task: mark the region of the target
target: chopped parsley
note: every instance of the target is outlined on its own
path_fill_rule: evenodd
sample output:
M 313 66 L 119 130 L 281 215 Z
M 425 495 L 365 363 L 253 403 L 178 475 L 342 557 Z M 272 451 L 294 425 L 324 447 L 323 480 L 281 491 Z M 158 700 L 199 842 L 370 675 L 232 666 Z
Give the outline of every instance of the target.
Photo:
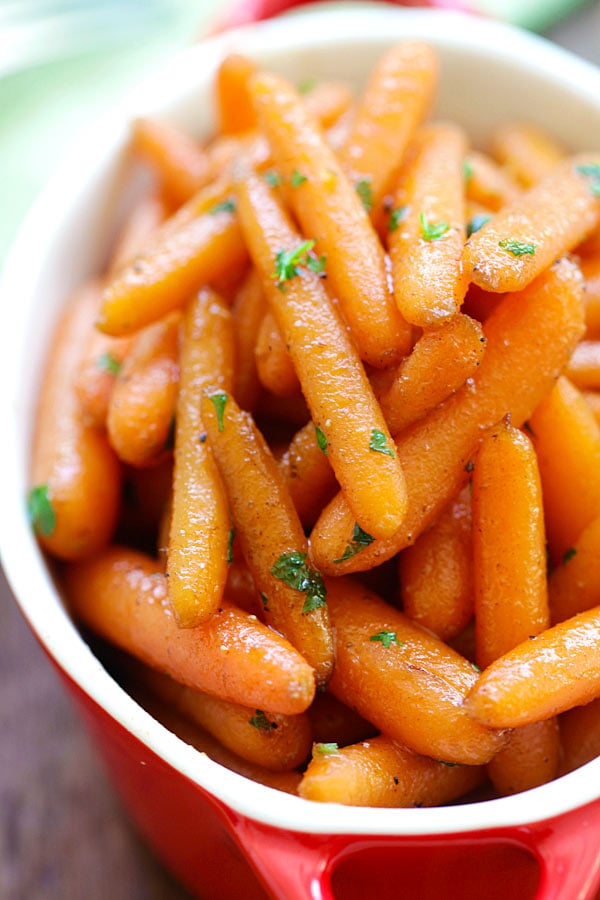
M 395 232 L 408 213 L 408 206 L 404 205 L 403 206 L 392 208 L 390 211 L 388 222 L 388 232 Z
M 234 562 L 233 545 L 234 540 L 235 536 L 235 529 L 231 528 L 228 535 L 227 554 L 227 562 L 230 564 Z
M 373 194 L 371 185 L 369 179 L 360 179 L 355 185 L 355 189 L 367 213 L 373 209 Z
M 315 432 L 317 444 L 320 450 L 326 455 L 328 454 L 327 438 L 323 430 L 319 426 L 315 426 Z
M 475 214 L 467 223 L 466 228 L 466 234 L 467 238 L 470 237 L 482 228 L 491 219 L 491 215 L 483 213 Z
M 564 553 L 562 559 L 563 564 L 567 563 L 567 562 L 577 555 L 577 550 L 573 547 L 569 547 Z
M 476 671 L 477 673 L 481 673 L 481 669 L 475 662 L 471 662 L 471 665 L 475 672 Z
M 290 177 L 290 183 L 292 188 L 296 189 L 309 179 L 296 169 L 295 168 Z
M 231 213 L 235 212 L 236 207 L 234 199 L 227 199 L 212 206 L 207 212 L 211 215 L 216 215 L 222 212 L 227 212 Z
M 403 646 L 403 643 L 398 641 L 396 632 L 392 631 L 386 631 L 384 630 L 370 636 L 369 640 L 372 642 L 380 642 L 385 648 L 389 648 L 393 643 L 399 646 Z
M 504 249 L 511 253 L 513 256 L 518 257 L 526 255 L 535 255 L 536 244 L 532 243 L 523 242 L 513 239 L 508 238 L 499 241 L 500 248 Z
M 277 171 L 272 169 L 265 171 L 264 176 L 265 179 L 270 186 L 275 187 L 279 186 L 281 183 L 281 177 Z
M 288 586 L 293 589 L 306 594 L 306 597 L 302 611 L 303 615 L 326 605 L 326 588 L 321 574 L 307 565 L 306 560 L 306 554 L 299 551 L 291 551 L 281 555 L 270 571 L 273 576 L 282 581 Z
M 421 211 L 419 218 L 421 226 L 421 234 L 424 240 L 431 242 L 441 239 L 450 229 L 450 225 L 447 223 L 442 221 L 438 222 L 428 222 L 424 213 Z
M 369 449 L 375 452 L 379 452 L 389 456 L 395 458 L 396 454 L 395 450 L 387 444 L 387 439 L 385 434 L 378 429 L 372 429 L 371 438 L 369 444 Z
M 462 165 L 462 169 L 463 175 L 465 182 L 469 182 L 473 178 L 474 172 L 473 165 L 470 159 L 464 158 Z
M 114 355 L 109 352 L 105 352 L 99 356 L 96 362 L 98 368 L 114 376 L 118 375 L 121 368 L 121 363 Z
M 50 536 L 54 531 L 56 524 L 56 515 L 49 496 L 48 484 L 41 484 L 31 488 L 27 497 L 27 509 L 29 520 L 35 531 L 44 536 Z
M 313 744 L 312 753 L 313 757 L 317 757 L 320 755 L 328 755 L 337 753 L 339 749 L 339 745 L 335 742 L 317 742 Z
M 363 530 L 358 523 L 355 523 L 351 541 L 347 545 L 342 557 L 333 561 L 336 565 L 354 556 L 374 541 L 374 537 Z
M 263 710 L 257 709 L 256 708 L 254 716 L 249 719 L 249 724 L 255 728 L 261 731 L 269 732 L 277 728 L 277 723 L 270 721 Z
M 216 412 L 219 432 L 223 432 L 224 428 L 224 412 L 228 399 L 227 393 L 219 391 L 209 395 L 210 402 L 212 402 Z
M 309 93 L 313 91 L 317 85 L 318 81 L 316 77 L 308 77 L 300 82 L 298 85 L 298 89 L 299 93 L 304 95 Z
M 290 250 L 281 250 L 276 254 L 275 263 L 275 271 L 273 277 L 277 280 L 277 285 L 280 289 L 284 289 L 285 283 L 300 274 L 298 266 L 307 264 L 307 256 L 313 248 L 315 244 L 315 240 L 307 240 Z
M 306 259 L 306 267 L 316 274 L 324 276 L 327 259 L 325 255 L 318 257 L 310 252 Z
M 268 602 L 269 602 L 268 598 L 264 592 L 259 592 L 263 607 L 265 611 L 269 611 Z
M 600 163 L 590 163 L 588 164 L 581 164 L 576 166 L 576 171 L 590 179 L 589 189 L 594 196 L 600 197 Z

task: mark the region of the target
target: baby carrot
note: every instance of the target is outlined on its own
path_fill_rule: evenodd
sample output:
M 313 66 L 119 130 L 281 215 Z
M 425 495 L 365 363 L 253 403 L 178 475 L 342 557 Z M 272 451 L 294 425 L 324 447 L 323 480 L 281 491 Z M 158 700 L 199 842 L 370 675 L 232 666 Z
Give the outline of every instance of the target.
M 422 417 L 460 388 L 474 373 L 484 353 L 485 341 L 480 324 L 466 315 L 456 314 L 445 324 L 425 331 L 415 344 L 411 352 L 394 371 L 392 381 L 380 394 L 377 371 L 373 373 L 372 382 L 383 413 L 393 436 Z
M 320 691 L 316 693 L 315 698 L 308 711 L 314 741 L 318 743 L 336 743 L 341 747 L 374 737 L 378 733 L 376 728 L 350 707 L 338 700 L 328 691 Z
M 217 294 L 207 289 L 200 292 L 188 305 L 184 318 L 181 354 L 181 378 L 176 410 L 175 449 L 172 514 L 168 552 L 169 594 L 177 620 L 182 626 L 193 626 L 211 616 L 220 602 L 227 574 L 227 552 L 230 527 L 226 496 L 213 459 L 205 442 L 200 406 L 202 394 L 207 387 L 231 389 L 233 366 L 233 340 L 231 314 Z
M 410 329 L 398 313 L 389 289 L 384 252 L 359 196 L 348 180 L 318 126 L 309 116 L 299 95 L 282 77 L 261 72 L 251 80 L 251 91 L 259 119 L 271 145 L 276 165 L 289 188 L 288 199 L 304 233 L 315 239 L 317 256 L 326 255 L 328 281 L 352 329 L 361 358 L 379 368 L 399 361 L 410 346 Z
M 108 407 L 106 425 L 110 442 L 121 460 L 135 466 L 153 465 L 166 453 L 172 435 L 173 421 L 179 382 L 179 342 L 180 314 L 172 314 L 140 331 L 132 340 L 131 347 L 116 376 Z
M 133 259 L 142 249 L 144 245 L 165 219 L 166 213 L 164 203 L 155 193 L 151 193 L 137 202 L 129 213 L 123 226 L 117 238 L 116 245 L 112 250 L 107 272 L 109 277 L 113 276 Z
M 311 534 L 311 555 L 318 569 L 326 574 L 340 574 L 368 569 L 410 545 L 465 483 L 468 476 L 466 469 L 484 430 L 494 425 L 509 411 L 516 426 L 525 421 L 547 393 L 583 331 L 582 279 L 576 265 L 563 259 L 522 293 L 505 297 L 485 324 L 486 349 L 480 365 L 468 383 L 395 442 L 407 481 L 408 509 L 405 520 L 392 537 L 367 543 L 355 541 L 356 520 L 344 497 L 339 495 L 326 507 Z
M 272 393 L 280 397 L 287 397 L 294 396 L 300 393 L 300 384 L 291 358 L 272 312 L 267 311 L 259 329 L 255 349 L 256 362 L 259 378 L 263 386 Z
M 521 189 L 508 172 L 497 164 L 487 155 L 470 149 L 463 167 L 463 172 L 465 180 L 466 196 L 468 201 L 479 204 L 488 210 L 496 212 L 504 206 L 514 201 L 521 194 Z
M 267 298 L 293 362 L 314 422 L 323 434 L 328 446 L 328 458 L 361 527 L 371 535 L 391 535 L 400 524 L 406 509 L 404 481 L 388 429 L 348 332 L 329 299 L 314 267 L 321 268 L 321 261 L 310 255 L 312 241 L 304 241 L 292 225 L 266 182 L 255 175 L 249 175 L 238 187 L 238 210 L 241 224 L 255 265 L 262 275 Z
M 168 122 L 152 118 L 139 118 L 133 124 L 131 148 L 134 154 L 140 156 L 149 163 L 157 174 L 162 194 L 170 207 L 175 209 L 185 202 L 210 180 L 210 168 L 206 152 L 197 140 Z
M 477 766 L 448 765 L 443 762 L 415 754 L 386 736 L 382 735 L 357 744 L 341 748 L 327 744 L 315 744 L 312 758 L 299 786 L 299 793 L 302 798 L 319 802 L 335 802 L 347 805 L 375 807 L 416 807 L 442 805 L 457 799 L 484 782 L 484 770 Z
M 600 661 L 598 655 L 600 636 L 600 606 L 570 618 L 521 643 L 490 665 L 482 674 L 465 701 L 466 708 L 476 721 L 493 728 L 512 728 L 543 720 L 576 706 L 584 704 L 600 696 Z
M 571 383 L 581 390 L 600 390 L 600 340 L 586 340 L 580 342 L 575 349 L 565 370 L 565 374 Z
M 526 188 L 530 187 L 548 174 L 565 157 L 565 151 L 549 133 L 529 124 L 517 122 L 504 125 L 496 130 L 491 139 L 491 152 L 494 157 L 520 185 Z
M 229 701 L 261 709 L 288 714 L 302 713 L 308 706 L 314 694 L 314 679 L 309 666 L 288 642 L 250 616 L 224 601 L 208 621 L 193 628 L 179 628 L 172 614 L 167 593 L 167 579 L 157 568 L 156 561 L 142 553 L 114 545 L 97 555 L 69 566 L 65 571 L 64 582 L 67 599 L 75 615 L 89 628 L 152 667 L 193 688 L 210 693 Z
M 255 349 L 257 337 L 267 306 L 259 274 L 255 269 L 251 269 L 233 301 L 232 313 L 234 322 L 234 333 L 236 348 L 236 362 L 233 385 L 233 394 L 242 409 L 254 411 L 261 389 L 256 368 Z
M 581 766 L 600 755 L 600 698 L 582 706 L 576 707 L 566 712 L 559 717 L 559 723 L 562 749 L 561 774 L 565 774 Z
M 471 505 L 470 491 L 465 487 L 455 499 L 444 508 L 439 516 L 430 527 L 420 535 L 411 547 L 407 547 L 399 556 L 398 567 L 403 611 L 414 622 L 429 629 L 443 640 L 448 640 L 460 633 L 467 625 L 473 614 Z
M 82 349 L 91 332 L 98 307 L 97 285 L 93 282 L 83 286 L 70 300 L 59 321 L 41 387 L 31 462 L 31 487 L 28 497 L 28 508 L 31 521 L 41 545 L 56 557 L 63 559 L 76 559 L 97 551 L 110 540 L 117 522 L 121 484 L 121 467 L 103 432 L 86 423 L 74 386 L 74 380 L 81 361 Z
M 429 46 L 417 41 L 404 41 L 394 45 L 381 57 L 371 74 L 351 123 L 349 135 L 337 155 L 351 184 L 368 189 L 369 201 L 373 210 L 379 209 L 384 198 L 392 188 L 407 147 L 417 127 L 429 113 L 438 79 L 438 63 L 435 53 Z
M 336 479 L 328 460 L 328 449 L 324 435 L 316 430 L 311 420 L 296 432 L 279 463 L 281 472 L 303 527 L 312 527 L 322 509 L 334 495 L 338 488 Z
M 339 699 L 354 708 L 389 737 L 402 743 L 416 752 L 448 762 L 476 765 L 489 761 L 505 742 L 505 736 L 482 727 L 472 728 L 473 724 L 463 707 L 463 700 L 479 676 L 471 664 L 433 635 L 413 624 L 399 611 L 364 587 L 347 579 L 331 579 L 328 583 L 328 599 L 335 639 L 336 663 L 328 689 Z
M 263 600 L 265 621 L 286 637 L 314 669 L 317 685 L 325 684 L 330 677 L 333 664 L 333 642 L 327 607 L 326 591 L 322 578 L 306 564 L 308 543 L 276 462 L 249 414 L 240 410 L 233 398 L 222 390 L 203 396 L 201 410 L 202 418 L 227 494 L 238 542 Z
M 549 782 L 558 776 L 561 755 L 560 738 L 557 717 L 551 718 L 525 725 L 515 729 L 511 732 L 508 745 L 497 753 L 487 766 L 488 774 L 498 793 L 504 796 L 521 792 Z
M 417 155 L 402 178 L 393 205 L 406 211 L 389 235 L 389 246 L 396 303 L 404 318 L 416 326 L 431 327 L 457 314 L 469 283 L 463 272 L 462 257 L 465 235 L 464 181 L 462 166 L 467 147 L 465 135 L 456 125 L 438 124 L 427 127 L 420 136 Z
M 586 320 L 586 337 L 592 339 L 600 339 L 600 250 L 596 255 L 590 258 L 582 258 L 580 263 L 585 282 Z
M 566 378 L 561 376 L 530 418 L 529 422 L 537 454 L 542 483 L 548 542 L 553 561 L 556 565 L 579 538 L 584 528 L 600 514 L 600 429 L 582 395 Z
M 565 160 L 552 169 L 548 175 L 518 199 L 495 215 L 491 221 L 470 237 L 465 246 L 464 263 L 474 282 L 484 289 L 501 292 L 521 290 L 557 259 L 575 247 L 600 224 L 600 199 L 596 191 L 600 170 L 600 157 L 582 154 Z
M 598 563 L 600 556 L 600 514 L 586 526 L 572 546 L 566 550 L 561 561 L 551 573 L 548 584 L 550 606 L 552 621 L 556 623 L 600 604 L 600 567 Z
M 249 59 L 239 54 L 227 54 L 218 68 L 215 81 L 218 132 L 225 135 L 234 134 L 256 129 L 256 116 L 248 90 L 248 81 L 256 69 L 256 64 Z

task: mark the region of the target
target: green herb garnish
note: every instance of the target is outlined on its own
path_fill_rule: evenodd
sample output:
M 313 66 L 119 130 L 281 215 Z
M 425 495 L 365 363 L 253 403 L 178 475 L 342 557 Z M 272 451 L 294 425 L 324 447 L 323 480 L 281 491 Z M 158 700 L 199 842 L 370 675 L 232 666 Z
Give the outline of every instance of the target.
M 306 258 L 315 245 L 315 240 L 306 240 L 292 250 L 281 250 L 276 254 L 275 263 L 275 271 L 273 276 L 277 282 L 277 286 L 283 291 L 285 282 L 295 277 L 299 274 L 298 266 L 307 262 Z
M 270 571 L 272 575 L 282 581 L 288 586 L 293 589 L 306 594 L 306 598 L 302 611 L 305 614 L 326 605 L 326 588 L 321 574 L 306 564 L 306 554 L 299 551 L 292 551 L 281 555 Z
M 318 257 L 311 253 L 308 253 L 306 260 L 306 267 L 316 274 L 324 276 L 327 259 L 325 255 Z
M 467 182 L 471 180 L 474 174 L 474 170 L 472 162 L 468 158 L 464 158 L 462 165 L 462 169 L 464 180 Z
M 305 176 L 296 169 L 295 168 L 290 177 L 290 183 L 292 188 L 296 189 L 309 179 Z
M 211 207 L 207 212 L 211 215 L 215 215 L 222 212 L 227 212 L 231 213 L 235 212 L 236 207 L 234 199 L 228 199 L 218 203 Z
M 269 611 L 268 602 L 269 602 L 268 598 L 264 592 L 259 592 L 263 607 L 265 611 Z
M 233 545 L 234 540 L 235 536 L 235 529 L 231 528 L 228 533 L 227 556 L 227 562 L 230 564 L 234 562 Z
M 327 440 L 326 436 L 324 432 L 319 426 L 315 426 L 315 432 L 317 444 L 320 450 L 326 455 L 328 455 L 328 451 Z
M 385 648 L 389 648 L 393 643 L 399 646 L 404 645 L 398 641 L 396 632 L 392 631 L 381 631 L 369 637 L 370 642 L 380 642 Z
M 219 432 L 223 432 L 224 428 L 224 412 L 228 399 L 227 393 L 220 391 L 209 395 L 209 398 L 215 409 L 217 416 L 218 428 Z
M 377 429 L 372 429 L 371 438 L 369 444 L 369 449 L 375 452 L 379 452 L 389 456 L 395 458 L 396 454 L 395 450 L 388 445 L 386 435 L 381 431 Z
M 388 222 L 388 232 L 395 232 L 408 213 L 408 206 L 404 205 L 399 207 L 393 208 L 390 211 Z
M 250 725 L 259 730 L 268 732 L 277 728 L 277 723 L 270 721 L 263 710 L 256 709 L 254 715 L 249 720 Z
M 577 551 L 575 547 L 569 547 L 564 553 L 562 559 L 563 564 L 567 563 L 570 560 L 577 555 Z
M 343 555 L 338 559 L 334 560 L 335 565 L 345 561 L 358 553 L 374 541 L 374 537 L 363 530 L 358 523 L 355 523 L 351 541 L 347 545 Z
M 590 183 L 589 187 L 591 192 L 594 196 L 600 196 L 600 163 L 597 164 L 592 163 L 588 164 L 581 164 L 576 166 L 576 171 L 590 179 Z
M 270 186 L 275 187 L 279 186 L 281 183 L 281 177 L 277 171 L 273 170 L 267 170 L 264 174 L 264 178 Z
M 29 492 L 27 498 L 27 510 L 30 523 L 36 532 L 44 536 L 50 536 L 54 531 L 56 524 L 56 515 L 49 496 L 48 484 L 43 484 L 32 487 Z
M 300 82 L 298 85 L 298 92 L 304 95 L 313 91 L 316 86 L 318 82 L 317 77 L 308 77 Z
M 438 222 L 428 222 L 423 212 L 421 212 L 419 218 L 421 226 L 421 234 L 424 240 L 431 242 L 441 239 L 450 229 L 450 225 L 447 223 L 442 221 Z
M 337 753 L 339 749 L 339 745 L 334 742 L 317 742 L 313 744 L 312 753 L 313 757 L 321 755 L 326 755 L 333 754 Z
M 355 189 L 366 211 L 371 212 L 373 205 L 373 194 L 371 185 L 369 179 L 362 179 L 355 184 Z
M 501 248 L 506 250 L 516 257 L 527 255 L 535 255 L 536 244 L 523 242 L 513 239 L 508 238 L 499 241 L 499 245 Z
M 114 376 L 118 375 L 121 368 L 121 363 L 114 355 L 109 352 L 105 352 L 99 356 L 96 362 L 98 368 Z
M 466 226 L 466 234 L 467 238 L 471 236 L 481 229 L 492 217 L 488 214 L 480 213 L 472 217 L 468 222 Z

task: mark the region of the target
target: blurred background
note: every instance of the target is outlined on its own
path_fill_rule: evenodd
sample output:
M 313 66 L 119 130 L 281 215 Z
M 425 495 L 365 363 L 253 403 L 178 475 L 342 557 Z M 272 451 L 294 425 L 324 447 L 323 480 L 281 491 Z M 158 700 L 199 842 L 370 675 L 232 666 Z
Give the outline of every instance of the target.
M 103 774 L 100 764 L 51 670 L 17 610 L 0 571 L 0 896 L 5 900 L 184 900 L 188 896 L 151 856 L 137 836 Z M 96 120 L 124 93 L 167 58 L 211 29 L 215 23 L 239 21 L 254 8 L 277 4 L 281 0 L 0 0 L 0 265 L 26 211 L 75 135 Z M 535 30 L 584 57 L 600 65 L 600 0 L 465 0 L 460 4 Z M 439 5 L 452 6 L 452 0 L 445 0 Z

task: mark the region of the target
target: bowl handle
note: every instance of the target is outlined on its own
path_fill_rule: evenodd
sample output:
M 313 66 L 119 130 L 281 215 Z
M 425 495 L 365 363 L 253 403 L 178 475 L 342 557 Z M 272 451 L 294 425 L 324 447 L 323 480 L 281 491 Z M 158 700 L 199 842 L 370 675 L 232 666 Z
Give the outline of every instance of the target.
M 589 900 L 596 896 L 595 892 L 600 878 L 600 801 L 574 811 L 555 820 L 550 827 L 544 827 L 534 835 L 532 849 L 537 856 L 540 868 L 540 881 L 535 900 Z

